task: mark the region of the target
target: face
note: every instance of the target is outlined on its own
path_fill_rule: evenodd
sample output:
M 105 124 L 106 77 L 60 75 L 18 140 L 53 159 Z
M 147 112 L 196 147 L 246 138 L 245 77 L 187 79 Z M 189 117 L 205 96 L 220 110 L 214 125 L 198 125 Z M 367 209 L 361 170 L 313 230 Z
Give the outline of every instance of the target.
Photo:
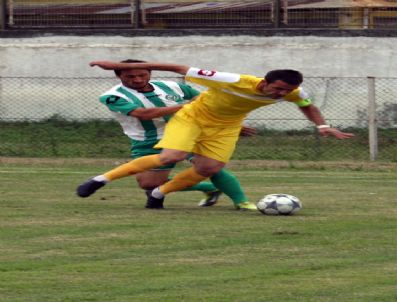
M 143 92 L 146 91 L 151 91 L 152 89 L 149 83 L 148 83 L 150 79 L 151 75 L 150 71 L 149 70 L 141 69 L 127 69 L 125 70 L 121 70 L 120 76 L 119 77 L 123 85 L 129 88 Z
M 283 81 L 279 80 L 277 80 L 271 83 L 267 83 L 264 79 L 263 81 L 261 81 L 257 88 L 261 91 L 264 95 L 274 99 L 278 99 L 283 97 L 299 87 L 299 85 L 294 85 L 288 84 Z

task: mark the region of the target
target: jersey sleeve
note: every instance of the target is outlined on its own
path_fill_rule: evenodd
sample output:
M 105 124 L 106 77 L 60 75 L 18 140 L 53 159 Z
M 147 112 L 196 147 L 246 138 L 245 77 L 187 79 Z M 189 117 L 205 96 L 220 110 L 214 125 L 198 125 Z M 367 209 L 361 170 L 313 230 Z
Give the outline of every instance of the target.
M 131 102 L 129 102 L 125 99 L 119 96 L 113 95 L 101 95 L 99 99 L 101 103 L 102 103 L 108 107 L 108 109 L 114 112 L 117 112 L 122 114 L 127 115 L 132 111 L 139 107 L 138 105 Z
M 223 72 L 205 70 L 197 68 L 191 67 L 188 71 L 185 78 L 188 81 L 201 85 L 212 88 L 217 88 L 239 82 L 240 80 L 240 76 L 239 74 Z
M 302 87 L 300 87 L 296 89 L 289 94 L 284 97 L 284 100 L 295 103 L 298 107 L 306 107 L 312 104 L 312 102 L 308 95 L 304 90 Z
M 312 104 L 312 103 L 311 99 L 307 98 L 308 99 L 301 100 L 297 102 L 295 102 L 298 107 L 306 107 Z
M 182 91 L 184 95 L 183 98 L 185 100 L 190 100 L 199 95 L 200 93 L 201 92 L 194 88 L 193 88 L 190 86 L 185 84 L 179 83 L 178 84 Z

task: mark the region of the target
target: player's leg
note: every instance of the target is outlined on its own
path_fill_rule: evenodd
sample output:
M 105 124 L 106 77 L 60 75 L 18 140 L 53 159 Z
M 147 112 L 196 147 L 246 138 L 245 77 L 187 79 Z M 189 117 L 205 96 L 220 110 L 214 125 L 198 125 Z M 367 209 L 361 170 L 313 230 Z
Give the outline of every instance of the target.
M 157 167 L 162 166 L 164 163 L 160 159 L 160 155 L 149 155 L 131 161 L 125 164 L 119 166 L 103 174 L 96 176 L 82 184 L 77 188 L 77 192 L 78 196 L 83 197 L 87 197 L 91 195 L 96 191 L 105 185 L 109 182 L 120 178 L 132 175 Z
M 173 192 L 180 191 L 188 187 L 190 187 L 209 177 L 203 176 L 199 174 L 195 171 L 194 167 L 189 168 L 175 175 L 175 177 L 161 186 L 153 190 L 152 195 L 155 198 L 163 198 L 167 194 Z
M 136 178 L 139 185 L 142 189 L 144 189 L 148 198 L 145 207 L 151 209 L 160 209 L 165 207 L 163 205 L 164 201 L 164 197 L 157 200 L 150 198 L 150 195 L 153 189 L 165 183 L 170 180 L 169 175 L 171 170 L 170 169 L 166 170 L 155 170 L 147 171 L 137 174 Z M 210 202 L 216 203 L 221 193 L 214 185 L 212 182 L 204 182 L 204 181 L 190 187 L 186 188 L 181 191 L 199 191 L 204 193 L 206 197 L 203 200 Z
M 182 150 L 191 153 L 202 132 L 202 127 L 197 124 L 195 120 L 186 115 L 180 115 L 179 111 L 168 123 L 163 137 L 155 147 L 163 149 L 160 155 L 161 158 L 171 158 L 176 150 L 181 151 Z M 172 192 L 179 191 L 197 184 L 210 176 L 211 175 L 197 173 L 194 166 L 175 175 L 172 180 L 169 181 L 152 192 L 153 198 L 161 198 L 166 194 Z M 158 189 L 163 187 L 164 191 Z
M 237 177 L 226 169 L 221 169 L 218 173 L 214 174 L 210 179 L 213 184 L 218 190 L 218 192 L 221 192 L 228 196 L 232 201 L 235 206 L 243 202 L 248 202 L 248 199 L 245 194 Z M 204 199 L 200 201 L 198 205 L 202 207 L 206 207 L 211 206 L 215 204 L 217 200 L 213 198 L 207 198 L 209 199 Z
M 143 172 L 136 175 L 136 179 L 140 188 L 144 189 L 147 196 L 150 194 L 153 189 L 165 183 L 170 180 L 169 175 L 173 166 L 169 166 L 158 167 L 156 170 L 152 170 Z M 203 192 L 206 196 L 205 200 L 217 200 L 220 194 L 219 192 L 212 182 L 201 182 L 182 191 L 198 191 Z M 145 207 L 152 209 L 159 209 L 164 208 L 163 204 L 164 198 L 158 199 L 160 200 L 155 200 L 148 198 Z
M 248 199 L 245 194 L 237 177 L 233 174 L 225 169 L 221 169 L 218 173 L 214 174 L 210 179 L 215 186 L 232 200 L 236 208 L 240 208 L 242 206 L 250 207 L 251 208 L 256 209 L 256 205 L 254 208 L 252 203 L 249 203 Z M 204 204 L 203 204 L 200 206 L 209 206 Z
M 232 127 L 232 131 L 229 130 L 225 131 L 226 128 L 212 127 L 209 129 L 202 125 L 198 125 L 200 133 L 189 140 L 186 136 L 184 140 L 178 142 L 180 147 L 190 143 L 190 148 L 194 153 L 195 155 L 192 167 L 177 174 L 172 180 L 153 190 L 152 195 L 155 198 L 160 198 L 169 193 L 181 190 L 198 183 L 203 180 L 213 175 L 223 168 L 233 152 L 235 143 L 236 143 L 240 129 L 240 127 Z M 160 147 L 164 147 L 163 152 L 166 154 L 173 144 L 171 141 L 162 139 L 158 145 Z M 229 139 L 225 139 L 223 135 L 226 131 L 229 135 Z
M 234 152 L 235 146 L 241 129 L 240 125 L 235 127 L 229 127 L 218 130 L 214 133 L 212 129 L 208 129 L 205 134 L 209 137 L 201 144 L 195 148 L 195 153 L 204 154 L 208 157 L 216 158 L 223 162 L 228 162 Z M 211 180 L 217 188 L 231 198 L 237 210 L 238 209 L 245 209 L 256 210 L 256 205 L 249 202 L 241 187 L 240 183 L 234 175 L 224 169 L 222 169 L 212 176 Z M 196 155 L 194 160 L 199 167 L 201 164 L 201 155 Z M 199 173 L 202 170 L 198 169 Z
M 165 165 L 175 163 L 184 159 L 192 150 L 195 140 L 200 134 L 201 130 L 199 126 L 194 124 L 194 121 L 190 121 L 183 117 L 178 117 L 178 113 L 167 123 L 163 137 L 159 143 L 154 147 L 156 148 L 163 149 L 160 154 L 146 156 L 138 158 L 105 173 L 97 176 L 80 185 L 77 189 L 77 194 L 81 197 L 88 197 L 108 182 L 124 177 L 135 174 Z M 170 149 L 166 152 L 164 152 L 166 147 Z M 164 147 L 161 143 L 164 142 Z
M 167 169 L 167 170 L 163 169 L 165 170 L 151 170 L 139 173 L 136 176 L 136 180 L 140 188 L 144 189 L 145 190 L 151 190 L 161 185 L 169 180 L 169 176 L 171 169 Z
M 222 171 L 223 176 L 219 175 L 215 178 L 215 183 L 218 189 L 230 197 L 233 201 L 235 205 L 236 209 L 243 210 L 257 210 L 256 205 L 248 201 L 245 195 L 242 190 L 240 185 L 236 177 L 228 173 L 223 173 Z M 153 190 L 152 194 L 153 200 L 164 198 L 165 195 L 172 192 L 179 191 L 200 181 L 206 178 L 205 177 L 197 173 L 194 167 L 192 167 L 177 174 L 173 179 L 169 181 L 157 188 Z
M 218 200 L 222 194 L 222 192 L 216 188 L 214 184 L 212 182 L 206 181 L 202 181 L 192 186 L 185 188 L 181 190 L 182 192 L 189 191 L 198 191 L 203 192 L 205 197 L 199 201 L 201 202 L 199 203 L 204 203 L 214 205 Z
M 147 201 L 144 208 L 153 209 L 160 209 L 164 208 L 163 204 L 164 198 L 157 200 L 153 201 L 150 197 L 151 191 L 155 188 L 168 181 L 169 176 L 171 169 L 164 166 L 162 170 L 161 167 L 157 170 L 151 170 L 139 173 L 136 176 L 136 180 L 140 188 L 144 189 L 147 197 Z
M 228 127 L 207 127 L 204 125 L 199 125 L 193 120 L 191 120 L 187 117 L 181 117 L 177 114 L 167 126 L 165 135 L 157 146 L 165 149 L 161 152 L 166 155 L 170 149 L 185 150 L 190 150 L 196 155 L 193 162 L 194 166 L 179 173 L 170 181 L 153 190 L 152 194 L 153 198 L 161 198 L 168 193 L 182 190 L 218 173 L 225 165 L 229 160 L 233 153 L 241 129 L 240 125 Z M 237 209 L 256 209 L 255 205 L 246 201 L 241 200 L 236 206 Z M 179 132 L 182 135 L 171 137 L 176 140 L 170 140 L 171 136 L 167 135 L 167 131 Z M 174 126 L 185 128 L 178 129 Z
M 204 181 L 190 187 L 180 190 L 183 191 L 201 191 L 203 192 L 205 196 L 204 198 L 200 200 L 199 205 L 206 206 L 210 206 L 216 204 L 218 200 L 222 194 L 222 192 L 217 189 L 212 182 Z M 191 154 L 187 157 L 187 160 L 191 163 L 193 162 L 194 156 L 195 155 Z
M 192 186 L 211 176 L 220 170 L 226 164 L 224 163 L 213 159 L 200 156 L 200 159 L 195 159 L 193 167 L 184 170 L 175 175 L 172 180 L 171 180 L 157 188 L 152 192 L 153 197 L 160 198 L 169 193 L 179 191 Z M 167 148 L 162 151 L 167 153 Z

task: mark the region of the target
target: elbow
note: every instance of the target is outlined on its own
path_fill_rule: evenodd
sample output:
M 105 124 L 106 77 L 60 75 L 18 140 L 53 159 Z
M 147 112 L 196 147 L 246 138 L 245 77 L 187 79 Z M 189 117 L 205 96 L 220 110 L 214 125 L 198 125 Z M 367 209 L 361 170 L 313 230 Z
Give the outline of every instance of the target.
M 190 67 L 188 66 L 183 65 L 179 66 L 179 67 L 175 69 L 175 72 L 180 74 L 182 75 L 186 75 Z

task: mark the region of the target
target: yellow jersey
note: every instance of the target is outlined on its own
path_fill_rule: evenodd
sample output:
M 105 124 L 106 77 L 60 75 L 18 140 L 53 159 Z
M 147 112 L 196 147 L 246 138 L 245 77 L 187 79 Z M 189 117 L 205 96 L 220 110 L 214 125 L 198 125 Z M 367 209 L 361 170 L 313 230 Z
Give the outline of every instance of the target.
M 208 87 L 208 90 L 204 91 L 191 103 L 184 106 L 179 114 L 186 114 L 202 124 L 208 126 L 221 126 L 240 125 L 248 113 L 260 107 L 270 105 L 279 102 L 286 101 L 295 103 L 301 107 L 310 105 L 311 101 L 301 87 L 296 89 L 281 99 L 273 99 L 260 93 L 257 89 L 258 84 L 264 79 L 255 76 L 213 71 L 209 71 L 196 68 L 190 68 L 185 76 L 186 80 L 200 85 Z

